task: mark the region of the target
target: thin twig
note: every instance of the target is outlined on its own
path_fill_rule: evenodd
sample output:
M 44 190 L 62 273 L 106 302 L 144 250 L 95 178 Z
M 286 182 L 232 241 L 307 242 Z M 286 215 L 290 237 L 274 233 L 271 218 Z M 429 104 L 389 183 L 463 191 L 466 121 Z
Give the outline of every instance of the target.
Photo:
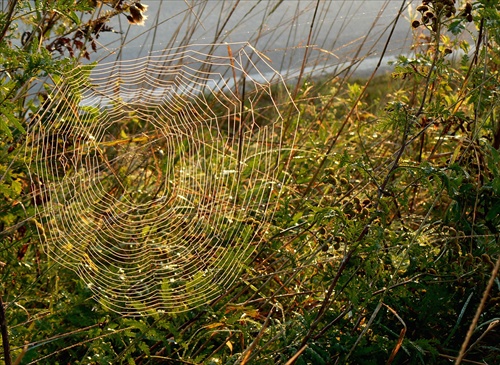
M 316 181 L 326 162 L 330 157 L 330 155 L 340 136 L 351 119 L 351 117 L 354 113 L 359 103 L 366 93 L 368 87 L 378 71 L 386 54 L 389 45 L 396 28 L 397 23 L 403 12 L 406 6 L 406 0 L 403 0 L 387 40 L 381 53 L 378 62 L 363 88 L 351 107 L 339 129 L 330 143 L 320 162 L 302 195 L 303 198 L 308 195 L 312 189 Z
M 396 311 L 384 303 L 382 303 L 387 309 L 393 313 L 403 326 L 403 328 L 400 333 L 400 335 L 396 344 L 386 364 L 388 365 L 392 364 L 397 353 L 401 347 L 402 345 L 403 340 L 405 336 L 407 329 L 406 323 L 404 321 L 398 314 Z
M 244 365 L 247 363 L 252 352 L 255 348 L 260 340 L 269 324 L 270 318 L 273 312 L 273 309 L 271 309 L 268 314 L 268 315 L 259 332 L 256 336 L 254 340 L 250 345 L 245 351 L 243 354 L 244 355 L 240 365 Z
M 286 365 L 291 365 L 295 363 L 295 362 L 302 353 L 306 350 L 307 346 L 307 344 L 306 344 L 302 346 L 302 348 L 297 351 L 285 364 Z
M 10 0 L 9 3 L 9 8 L 5 23 L 3 28 L 0 33 L 0 42 L 2 42 L 7 32 L 12 21 L 12 18 L 17 4 L 17 0 Z
M 455 365 L 460 365 L 466 353 L 469 342 L 476 327 L 487 300 L 492 287 L 497 276 L 500 268 L 500 256 L 499 256 L 493 269 L 492 274 L 485 290 L 482 298 L 472 322 L 466 335 L 466 337 L 461 347 L 458 357 L 456 358 Z

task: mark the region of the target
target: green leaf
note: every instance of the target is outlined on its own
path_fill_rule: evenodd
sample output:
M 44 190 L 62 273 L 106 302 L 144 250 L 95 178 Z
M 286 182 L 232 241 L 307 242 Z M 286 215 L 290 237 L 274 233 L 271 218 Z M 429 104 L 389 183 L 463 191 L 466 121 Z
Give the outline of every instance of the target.
M 12 112 L 3 107 L 0 107 L 0 111 L 8 120 L 14 127 L 24 134 L 24 133 L 27 133 L 19 121 L 18 118 L 16 118 Z M 9 135 L 12 136 L 10 132 L 9 131 Z M 0 128 L 2 128 L 3 129 L 4 128 L 0 126 Z
M 10 140 L 12 137 L 12 131 L 11 133 L 10 129 L 4 119 L 0 117 L 0 131 L 3 131 L 7 136 Z

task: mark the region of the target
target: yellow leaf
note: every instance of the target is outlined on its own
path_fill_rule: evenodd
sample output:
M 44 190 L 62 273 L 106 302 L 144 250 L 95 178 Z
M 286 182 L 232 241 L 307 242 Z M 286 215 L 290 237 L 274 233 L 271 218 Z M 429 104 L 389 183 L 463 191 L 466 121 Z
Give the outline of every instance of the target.
M 225 324 L 221 322 L 218 322 L 210 324 L 206 326 L 205 327 L 205 328 L 210 329 L 220 327 L 225 325 Z

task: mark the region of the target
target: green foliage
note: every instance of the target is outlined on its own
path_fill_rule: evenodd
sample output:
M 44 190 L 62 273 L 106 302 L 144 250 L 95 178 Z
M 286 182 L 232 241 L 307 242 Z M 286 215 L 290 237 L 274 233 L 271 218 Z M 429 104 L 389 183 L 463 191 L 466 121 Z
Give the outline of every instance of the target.
M 90 1 L 60 1 L 18 2 L 17 17 L 32 31 L 21 33 L 19 22 L 0 14 L 0 29 L 7 29 L 0 41 L 0 258 L 1 293 L 6 306 L 12 357 L 22 364 L 89 364 L 220 363 L 283 364 L 296 355 L 296 364 L 441 364 L 457 357 L 500 254 L 500 175 L 499 72 L 500 17 L 498 1 L 479 0 L 458 9 L 443 1 L 426 2 L 427 9 L 420 8 L 418 22 L 412 25 L 426 40 L 415 45 L 415 54 L 398 57 L 391 78 L 352 82 L 336 78 L 304 82 L 295 102 L 301 113 L 297 143 L 300 152 L 291 157 L 287 185 L 270 227 L 273 235 L 252 254 L 245 252 L 244 273 L 228 291 L 195 311 L 164 314 L 131 302 L 145 317 L 122 317 L 105 309 L 71 270 L 55 265 L 42 249 L 33 204 L 37 190 L 28 177 L 24 136 L 32 113 L 43 107 L 44 94 L 28 97 L 29 86 L 49 76 L 56 85 L 61 70 L 70 70 L 83 57 L 87 57 L 105 20 L 82 23 L 78 14 L 96 6 Z M 499 363 L 500 353 L 497 322 L 500 317 L 500 284 L 497 277 L 484 305 L 465 358 L 475 362 Z M 466 32 L 472 20 L 483 38 L 477 38 L 472 56 L 469 43 L 454 37 Z M 185 284 L 188 292 L 204 286 L 206 280 L 201 273 Z M 136 119 L 116 132 L 123 136 L 143 127 Z M 245 241 L 254 234 L 250 223 L 233 234 Z M 452 62 L 450 54 L 459 54 L 466 51 L 459 62 Z M 86 108 L 90 120 L 95 120 L 96 110 Z M 48 23 L 48 14 L 56 14 L 55 22 Z M 157 284 L 170 289 L 168 281 Z M 34 25 L 45 24 L 41 30 Z

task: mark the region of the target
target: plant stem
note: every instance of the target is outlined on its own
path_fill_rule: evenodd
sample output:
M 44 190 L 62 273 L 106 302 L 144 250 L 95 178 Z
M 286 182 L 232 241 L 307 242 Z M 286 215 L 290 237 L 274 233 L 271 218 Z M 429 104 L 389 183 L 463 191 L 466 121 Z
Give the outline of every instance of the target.
M 0 42 L 3 40 L 7 32 L 12 21 L 12 19 L 15 9 L 17 2 L 16 0 L 11 0 L 9 3 L 9 8 L 5 23 L 3 28 L 0 33 Z
M 478 322 L 487 300 L 492 287 L 497 276 L 499 272 L 500 266 L 500 258 L 499 256 L 492 271 L 492 274 L 485 290 L 483 296 L 475 314 L 465 338 L 464 342 L 462 344 L 458 357 L 456 358 L 455 365 L 460 365 L 467 351 L 467 348 L 473 333 L 476 328 Z
M 10 347 L 8 337 L 8 331 L 7 327 L 5 314 L 3 300 L 1 294 L 0 297 L 0 330 L 2 338 L 2 342 L 4 353 L 4 359 L 5 365 L 11 365 Z

